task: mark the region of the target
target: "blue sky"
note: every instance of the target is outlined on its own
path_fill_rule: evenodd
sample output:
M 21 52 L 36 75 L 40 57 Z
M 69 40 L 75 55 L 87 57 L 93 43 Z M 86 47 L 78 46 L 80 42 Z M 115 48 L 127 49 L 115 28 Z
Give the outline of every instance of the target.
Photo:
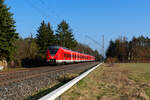
M 53 29 L 56 29 L 58 23 L 59 24 L 63 19 L 66 20 L 70 25 L 70 26 L 73 30 L 76 39 L 80 42 L 88 45 L 94 49 L 100 49 L 101 47 L 96 44 L 92 41 L 85 37 L 85 35 L 87 35 L 94 39 L 100 43 L 101 43 L 103 34 L 105 37 L 105 47 L 107 48 L 111 39 L 114 40 L 118 37 L 121 36 L 126 36 L 129 40 L 134 36 L 138 36 L 142 35 L 150 37 L 150 0 L 5 0 L 5 4 L 12 8 L 11 9 L 10 11 L 14 13 L 14 18 L 16 21 L 17 31 L 20 35 L 22 37 L 28 37 L 31 33 L 35 36 L 37 28 L 38 28 L 42 20 L 44 20 L 47 22 L 51 22 Z

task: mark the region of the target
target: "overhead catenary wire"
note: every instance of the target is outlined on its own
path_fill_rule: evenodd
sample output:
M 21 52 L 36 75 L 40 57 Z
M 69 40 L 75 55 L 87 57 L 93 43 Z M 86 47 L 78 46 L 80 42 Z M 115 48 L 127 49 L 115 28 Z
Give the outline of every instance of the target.
M 46 3 L 42 0 L 38 0 L 43 4 L 44 4 Z
M 34 3 L 30 0 L 23 0 L 33 9 L 43 18 L 45 18 L 52 21 L 53 22 L 56 24 L 56 22 L 43 10 L 41 9 L 43 8 L 39 8 L 39 6 L 34 5 L 38 3 L 36 3 L 32 4 Z M 44 2 L 43 1 L 43 3 L 44 3 Z M 52 19 L 50 19 L 50 18 L 51 18 Z
M 62 17 L 60 17 L 60 15 L 57 14 L 54 10 L 51 10 L 51 8 L 49 6 L 46 5 L 47 3 L 45 3 L 45 1 L 42 0 L 40 0 L 40 2 L 46 10 L 47 9 L 48 11 L 50 11 L 51 14 L 54 14 L 54 16 L 53 17 L 57 18 L 62 20 Z M 50 10 L 51 10 L 51 11 Z
M 91 40 L 98 45 L 101 46 L 102 50 L 103 57 L 105 57 L 104 44 L 104 34 L 102 37 L 102 44 L 101 44 L 89 36 L 87 35 L 84 36 Z
M 98 48 L 100 47 L 98 46 L 103 46 L 95 40 L 89 36 L 84 34 L 80 34 L 77 32 L 76 31 L 75 36 L 81 37 L 81 35 L 84 39 L 88 39 L 92 40 L 94 44 L 96 42 L 99 44 L 95 45 L 97 49 Z M 89 45 L 87 46 L 92 45 L 90 41 L 90 43 L 85 42 L 82 44 Z M 100 51 L 103 51 L 101 47 Z M 95 41 L 93 41 L 93 40 L 94 40 Z

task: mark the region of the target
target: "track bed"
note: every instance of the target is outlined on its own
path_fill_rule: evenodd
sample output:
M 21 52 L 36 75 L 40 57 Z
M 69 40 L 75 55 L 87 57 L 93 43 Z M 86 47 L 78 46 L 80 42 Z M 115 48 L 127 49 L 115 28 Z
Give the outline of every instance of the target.
M 38 91 L 42 88 L 46 87 L 50 85 L 55 81 L 56 81 L 58 76 L 63 75 L 66 73 L 78 73 L 82 72 L 91 67 L 99 63 L 97 62 L 86 62 L 88 63 L 84 63 L 70 64 L 66 65 L 50 66 L 45 66 L 37 68 L 30 68 L 18 71 L 8 72 L 1 72 L 0 75 L 0 99 L 8 100 L 21 99 L 26 97 L 32 94 L 33 92 Z

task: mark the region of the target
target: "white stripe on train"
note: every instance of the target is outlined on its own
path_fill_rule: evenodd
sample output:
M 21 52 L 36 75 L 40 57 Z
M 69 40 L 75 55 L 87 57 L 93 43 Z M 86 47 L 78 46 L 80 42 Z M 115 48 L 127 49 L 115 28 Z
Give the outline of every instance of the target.
M 95 61 L 93 60 L 56 60 L 56 63 L 61 63 L 65 62 L 67 63 L 80 62 L 91 61 Z

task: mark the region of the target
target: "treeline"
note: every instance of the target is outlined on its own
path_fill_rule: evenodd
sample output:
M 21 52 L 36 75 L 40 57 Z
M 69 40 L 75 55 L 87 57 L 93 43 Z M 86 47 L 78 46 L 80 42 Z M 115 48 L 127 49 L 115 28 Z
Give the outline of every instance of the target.
M 56 30 L 54 30 L 49 22 L 42 21 L 38 28 L 37 27 L 37 32 L 35 37 L 31 34 L 32 35 L 27 38 L 21 38 L 17 32 L 16 34 L 15 23 L 15 22 L 13 18 L 13 15 L 10 11 L 9 13 L 9 8 L 4 4 L 3 0 L 0 0 L 0 61 L 4 60 L 10 63 L 9 65 L 12 67 L 19 66 L 35 66 L 40 65 L 38 66 L 45 64 L 45 57 L 48 46 L 59 46 L 69 48 L 69 49 L 77 51 L 95 56 L 99 59 L 101 58 L 100 54 L 96 51 L 93 50 L 88 46 L 80 43 L 75 40 L 72 30 L 69 25 L 65 20 L 62 20 L 60 24 L 58 24 Z
M 126 37 L 121 37 L 117 39 L 114 41 L 110 41 L 110 44 L 107 50 L 106 57 L 107 55 L 107 61 L 116 62 L 150 62 L 150 38 L 142 36 L 138 37 L 132 37 L 134 38 L 130 41 L 127 41 Z
M 11 62 L 14 58 L 15 48 L 15 43 L 18 38 L 18 33 L 16 33 L 15 24 L 14 26 L 15 22 L 12 16 L 13 16 L 13 14 L 9 12 L 9 8 L 6 8 L 8 7 L 4 4 L 4 0 L 0 0 L 0 61 L 5 61 L 3 62 L 7 61 Z
M 20 38 L 17 40 L 16 45 L 17 49 L 15 55 L 15 61 L 17 65 L 21 66 L 40 66 L 46 64 L 46 51 L 49 46 L 58 46 L 65 47 L 69 49 L 83 53 L 84 53 L 95 56 L 98 59 L 96 60 L 100 60 L 101 59 L 101 55 L 99 54 L 97 50 L 93 50 L 88 46 L 80 43 L 75 40 L 73 33 L 67 22 L 63 20 L 60 24 L 57 25 L 57 29 L 55 31 L 53 30 L 51 25 L 49 21 L 47 24 L 45 21 L 42 21 L 41 25 L 37 28 L 37 33 L 35 38 L 34 36 L 33 38 L 32 33 L 30 37 L 24 39 Z

